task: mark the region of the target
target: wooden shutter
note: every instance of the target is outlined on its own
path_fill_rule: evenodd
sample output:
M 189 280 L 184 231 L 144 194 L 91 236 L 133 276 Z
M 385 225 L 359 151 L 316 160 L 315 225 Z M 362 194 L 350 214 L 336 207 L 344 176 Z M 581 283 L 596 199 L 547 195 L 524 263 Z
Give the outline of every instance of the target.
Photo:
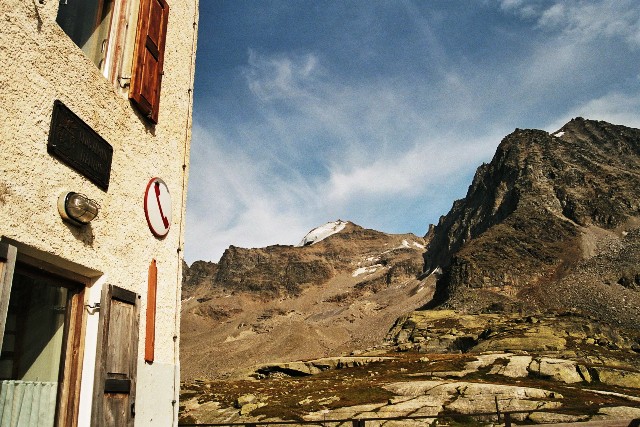
M 129 97 L 146 117 L 154 123 L 158 122 L 160 91 L 163 69 L 163 62 L 165 46 L 169 7 L 165 0 L 141 0 L 139 14 L 131 83 Z
M 0 350 L 2 347 L 5 327 L 10 295 L 17 252 L 16 247 L 5 243 L 0 243 Z
M 133 426 L 135 413 L 135 398 L 139 318 L 139 299 L 136 293 L 108 284 L 101 299 L 96 368 L 92 414 L 92 426 Z

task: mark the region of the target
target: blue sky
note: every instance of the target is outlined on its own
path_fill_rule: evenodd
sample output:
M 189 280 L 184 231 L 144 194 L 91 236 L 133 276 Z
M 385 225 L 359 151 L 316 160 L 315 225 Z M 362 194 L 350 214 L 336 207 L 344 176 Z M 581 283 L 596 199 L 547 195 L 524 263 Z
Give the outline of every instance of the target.
M 297 244 L 310 229 L 336 219 L 350 220 L 362 226 L 392 233 L 412 232 L 421 236 L 449 210 L 454 200 L 464 197 L 477 166 L 490 160 L 502 138 L 518 127 L 555 131 L 573 117 L 580 116 L 640 128 L 640 7 L 635 0 L 453 0 L 411 1 L 201 0 L 194 98 L 194 117 L 187 211 L 185 259 L 189 264 L 196 260 L 217 261 L 228 246 L 261 247 L 273 244 Z

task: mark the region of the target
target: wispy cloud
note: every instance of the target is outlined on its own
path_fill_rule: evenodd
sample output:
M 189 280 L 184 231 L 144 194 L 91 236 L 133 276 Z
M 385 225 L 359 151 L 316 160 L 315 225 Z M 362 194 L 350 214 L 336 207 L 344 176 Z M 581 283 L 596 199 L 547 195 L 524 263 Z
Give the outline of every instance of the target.
M 497 0 L 502 10 L 514 13 L 524 18 L 531 18 L 535 17 L 539 15 L 542 8 L 543 1 L 539 0 Z
M 497 134 L 485 139 L 455 132 L 450 129 L 436 130 L 436 123 L 463 121 L 470 118 L 466 84 L 455 77 L 446 77 L 443 86 L 424 94 L 446 107 L 435 114 L 421 96 L 410 93 L 413 86 L 383 79 L 346 86 L 339 76 L 332 76 L 324 70 L 316 57 L 310 54 L 301 56 L 263 55 L 251 50 L 244 74 L 248 86 L 260 104 L 259 117 L 240 122 L 235 130 L 229 133 L 218 130 L 215 123 L 196 123 L 193 136 L 187 235 L 187 259 L 193 260 L 194 254 L 207 254 L 210 259 L 217 259 L 229 244 L 252 247 L 278 243 L 296 243 L 312 227 L 339 217 L 353 220 L 362 216 L 358 211 L 362 206 L 392 204 L 442 188 L 442 181 L 474 169 L 479 158 L 487 159 L 501 136 Z M 234 143 L 234 135 L 244 139 Z M 314 164 L 319 165 L 318 170 L 310 170 Z
M 570 1 L 558 0 L 498 0 L 501 9 L 506 12 L 512 13 L 522 18 L 535 20 L 539 29 L 557 32 L 563 37 L 567 37 L 584 44 L 599 38 L 618 38 L 635 47 L 640 47 L 640 8 L 635 0 L 597 0 L 593 1 L 585 0 Z
M 188 201 L 186 242 L 188 241 L 186 258 L 190 261 L 197 259 L 218 259 L 229 245 L 248 247 L 258 247 L 276 243 L 291 243 L 300 238 L 307 225 L 302 221 L 304 214 L 295 208 L 312 191 L 303 180 L 284 181 L 268 171 L 274 166 L 271 162 L 261 160 L 260 156 L 250 156 L 240 150 L 229 152 L 222 151 L 224 135 L 214 130 L 205 128 L 195 123 L 192 141 L 192 155 Z M 313 210 L 313 200 L 309 200 L 309 209 Z
M 628 93 L 612 92 L 598 98 L 593 99 L 583 104 L 578 105 L 544 127 L 549 132 L 554 132 L 571 119 L 577 117 L 582 117 L 599 120 L 603 120 L 611 123 L 640 128 L 640 92 Z
M 602 0 L 604 1 L 590 2 L 583 1 L 575 2 L 558 2 L 543 10 L 538 20 L 539 26 L 545 29 L 560 30 L 567 37 L 579 42 L 584 43 L 604 37 L 609 38 L 618 38 L 635 47 L 640 47 L 640 10 L 636 1 L 632 0 Z
M 434 140 L 426 139 L 418 142 L 416 146 L 393 157 L 378 158 L 372 163 L 355 167 L 351 165 L 342 165 L 333 170 L 327 185 L 328 200 L 332 202 L 341 202 L 364 197 L 411 197 L 422 193 L 427 189 L 436 189 L 444 181 L 454 175 L 478 166 L 478 159 L 485 159 L 490 155 L 501 136 L 494 135 L 460 141 L 452 135 L 448 139 L 439 134 Z M 346 166 L 351 170 L 342 170 Z M 421 137 L 416 135 L 417 140 Z
M 311 95 L 307 88 L 315 79 L 318 69 L 318 60 L 312 53 L 293 58 L 283 55 L 268 57 L 261 55 L 250 48 L 248 58 L 248 67 L 244 70 L 251 92 L 263 102 L 278 100 L 292 100 L 300 97 L 304 98 Z

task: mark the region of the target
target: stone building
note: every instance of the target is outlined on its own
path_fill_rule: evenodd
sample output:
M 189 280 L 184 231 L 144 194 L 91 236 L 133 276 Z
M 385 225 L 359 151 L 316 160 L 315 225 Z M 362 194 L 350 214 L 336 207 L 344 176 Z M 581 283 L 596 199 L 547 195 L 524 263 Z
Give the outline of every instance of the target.
M 0 7 L 0 338 L 0 425 L 59 426 L 168 426 L 177 424 L 179 381 L 179 345 L 180 291 L 186 193 L 191 132 L 192 98 L 199 0 L 2 0 Z

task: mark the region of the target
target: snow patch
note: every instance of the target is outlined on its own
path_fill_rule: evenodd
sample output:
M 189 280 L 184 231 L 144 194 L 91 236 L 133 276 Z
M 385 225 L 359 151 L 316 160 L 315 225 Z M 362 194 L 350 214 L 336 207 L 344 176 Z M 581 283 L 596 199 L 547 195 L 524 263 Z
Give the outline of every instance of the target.
M 376 265 L 365 267 L 361 267 L 357 269 L 352 273 L 352 277 L 356 277 L 363 274 L 369 274 L 373 273 L 383 266 L 382 264 L 374 264 Z
M 392 252 L 396 250 L 406 248 L 413 249 L 412 246 L 419 249 L 425 249 L 425 246 L 417 242 L 413 241 L 410 243 L 406 240 L 403 239 L 400 246 L 395 247 L 386 251 L 382 252 L 382 255 Z
M 564 131 L 559 131 L 561 132 L 557 132 L 553 135 L 557 137 L 562 137 L 565 133 Z
M 442 275 L 442 268 L 438 266 L 429 274 L 429 276 L 434 275 L 438 276 Z
M 301 247 L 309 245 L 314 244 L 330 236 L 339 232 L 345 228 L 347 222 L 340 220 L 331 222 L 316 228 L 310 231 L 302 240 L 297 246 Z

